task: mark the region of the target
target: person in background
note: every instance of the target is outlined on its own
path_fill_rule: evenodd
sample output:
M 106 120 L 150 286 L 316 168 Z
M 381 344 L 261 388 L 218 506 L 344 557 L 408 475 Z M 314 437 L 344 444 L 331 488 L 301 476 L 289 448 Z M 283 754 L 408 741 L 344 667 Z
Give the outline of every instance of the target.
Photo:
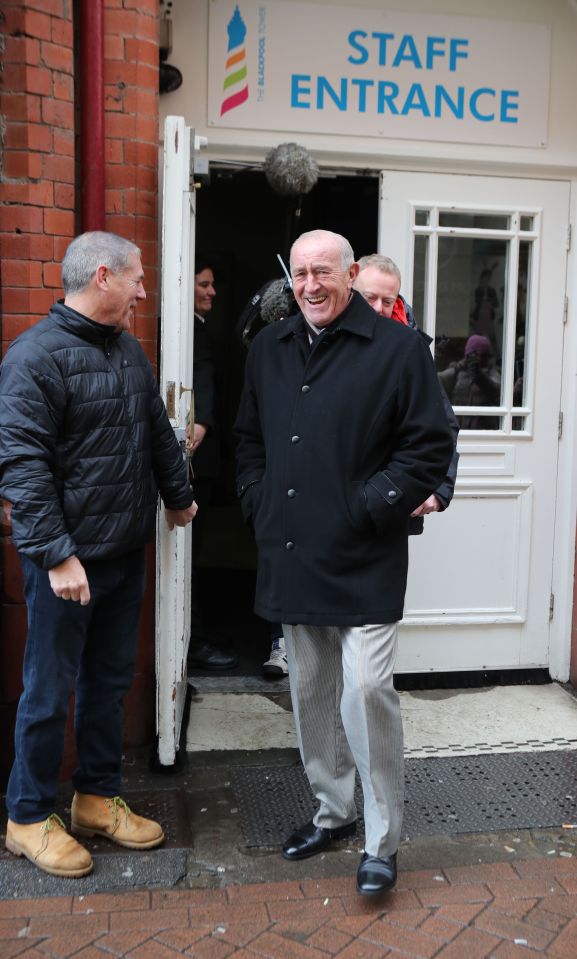
M 75 691 L 74 720 L 78 765 L 72 777 L 71 832 L 82 837 L 101 836 L 130 849 L 153 849 L 165 840 L 161 825 L 133 813 L 120 795 L 124 699 L 134 675 L 141 604 L 145 588 L 145 546 L 154 534 L 159 490 L 164 504 L 169 528 L 188 525 L 197 510 L 184 461 L 159 392 L 153 370 L 140 344 L 129 332 L 138 303 L 145 299 L 140 251 L 133 243 L 111 233 L 92 232 L 79 235 L 67 248 L 62 265 L 63 298 L 54 305 L 47 316 L 12 342 L 0 369 L 0 493 L 11 505 L 12 538 L 21 562 L 28 615 L 28 632 L 23 663 L 23 690 L 17 710 L 14 761 L 7 788 L 8 821 L 5 847 L 17 856 L 25 856 L 40 869 L 56 876 L 77 877 L 89 874 L 93 865 L 90 853 L 67 830 L 55 810 L 70 696 Z
M 400 294 L 401 280 L 400 270 L 393 260 L 380 254 L 371 254 L 358 259 L 359 272 L 353 286 L 379 314 L 417 330 L 429 345 L 432 339 L 418 329 L 411 306 L 407 302 Z M 429 513 L 446 510 L 453 497 L 459 458 L 457 447 L 459 424 L 454 414 L 451 403 L 444 389 L 441 389 L 445 411 L 453 434 L 453 456 L 445 477 L 437 489 L 421 504 L 413 512 L 408 532 L 418 534 L 423 531 L 423 516 Z
M 402 617 L 407 574 L 409 517 L 445 476 L 454 448 L 432 359 L 424 340 L 402 325 L 379 317 L 353 287 L 358 271 L 349 242 L 337 233 L 317 230 L 300 235 L 291 248 L 290 267 L 298 314 L 262 330 L 249 349 L 242 397 L 235 426 L 237 438 L 237 489 L 245 519 L 254 527 L 258 553 L 255 612 L 267 620 L 283 624 L 293 708 L 301 757 L 318 804 L 316 815 L 286 838 L 282 855 L 291 862 L 321 853 L 334 840 L 354 834 L 356 828 L 355 767 L 360 773 L 364 796 L 365 846 L 357 873 L 357 890 L 364 895 L 383 894 L 395 886 L 403 807 L 403 737 L 399 699 L 393 684 L 398 620 Z
M 498 345 L 497 336 L 496 319 L 499 306 L 499 298 L 496 290 L 491 284 L 491 280 L 496 264 L 492 267 L 486 268 L 481 271 L 478 285 L 474 291 L 474 305 L 470 315 L 470 327 L 471 333 L 479 334 L 488 338 L 491 344 L 492 350 L 497 350 Z
M 187 431 L 187 449 L 192 455 L 191 459 L 198 514 L 193 530 L 192 543 L 191 602 L 191 630 L 188 657 L 188 667 L 214 671 L 231 669 L 237 666 L 237 658 L 207 642 L 199 595 L 197 563 L 204 535 L 207 513 L 212 498 L 214 486 L 220 472 L 220 457 L 216 390 L 213 358 L 207 326 L 208 318 L 216 292 L 213 268 L 203 256 L 197 255 L 195 262 L 194 305 L 193 401 L 193 423 Z
M 286 279 L 274 279 L 266 282 L 249 301 L 242 312 L 237 325 L 237 331 L 242 342 L 248 349 L 258 332 L 266 326 L 280 321 L 298 310 L 290 285 Z M 270 652 L 267 659 L 262 666 L 262 674 L 266 679 L 279 680 L 288 675 L 288 666 L 283 632 L 281 623 L 269 623 Z
M 499 406 L 501 391 L 501 376 L 495 365 L 493 349 L 489 338 L 478 334 L 471 334 L 465 344 L 463 358 L 451 364 L 438 375 L 454 406 Z M 499 415 L 487 416 L 477 413 L 461 415 L 461 427 L 467 429 L 500 429 L 500 419 Z

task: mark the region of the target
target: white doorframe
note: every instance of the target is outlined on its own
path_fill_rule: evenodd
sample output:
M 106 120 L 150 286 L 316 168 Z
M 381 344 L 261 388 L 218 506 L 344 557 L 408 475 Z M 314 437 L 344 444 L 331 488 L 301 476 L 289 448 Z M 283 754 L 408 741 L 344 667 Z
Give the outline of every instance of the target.
M 551 677 L 565 683 L 569 678 L 573 608 L 573 592 L 575 569 L 577 510 L 577 248 L 577 238 L 575 234 L 577 226 L 577 181 L 571 181 L 570 221 L 573 235 L 571 240 L 567 263 L 566 293 L 567 303 L 561 400 L 563 414 L 563 432 L 559 447 L 559 457 L 557 483 L 557 506 L 555 518 L 555 543 L 552 580 L 555 599 L 554 617 L 552 621 L 550 668 Z
M 172 425 L 180 442 L 184 445 L 186 417 L 190 401 L 192 383 L 194 292 L 194 185 L 191 173 L 192 132 L 181 117 L 167 117 L 164 132 L 160 358 L 160 390 Z M 191 571 L 191 525 L 169 532 L 161 505 L 157 520 L 156 611 L 156 710 L 159 763 L 167 766 L 175 763 L 179 745 L 181 726 L 187 691 L 186 659 L 190 633 Z

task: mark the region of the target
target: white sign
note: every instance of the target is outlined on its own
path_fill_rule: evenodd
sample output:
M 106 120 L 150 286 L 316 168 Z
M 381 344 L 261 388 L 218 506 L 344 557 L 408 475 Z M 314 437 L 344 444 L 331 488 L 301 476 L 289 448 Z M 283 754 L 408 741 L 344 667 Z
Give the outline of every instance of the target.
M 523 146 L 546 146 L 547 135 L 551 32 L 549 25 L 465 17 L 406 13 L 269 0 L 210 0 L 208 124 L 221 127 Z

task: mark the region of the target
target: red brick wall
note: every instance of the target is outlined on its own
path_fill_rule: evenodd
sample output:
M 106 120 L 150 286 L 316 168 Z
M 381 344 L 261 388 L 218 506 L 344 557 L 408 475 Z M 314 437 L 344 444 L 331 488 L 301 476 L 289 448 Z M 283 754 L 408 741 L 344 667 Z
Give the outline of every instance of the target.
M 158 257 L 158 222 L 157 218 L 158 172 L 158 0 L 105 0 L 105 80 L 106 228 L 127 237 L 141 248 L 147 294 L 147 303 L 139 306 L 135 331 L 152 361 L 156 366 Z
M 158 300 L 158 80 L 158 0 L 105 0 L 105 184 L 106 228 L 134 241 L 141 248 L 147 298 L 138 308 L 134 330 L 155 368 L 157 356 Z M 154 627 L 154 606 L 155 584 L 154 549 L 148 551 L 148 591 L 143 609 L 139 651 L 135 681 L 126 703 L 125 741 L 128 746 L 150 741 L 154 734 L 155 680 Z
M 45 312 L 59 294 L 60 277 L 58 264 L 74 231 L 73 33 L 70 4 L 60 0 L 3 0 L 5 45 L 4 68 L 1 78 L 0 110 L 5 119 L 3 179 L 1 190 L 0 226 L 2 247 L 2 348 L 4 353 L 9 342 Z
M 2 354 L 14 338 L 44 314 L 60 295 L 60 261 L 71 237 L 82 229 L 75 205 L 79 185 L 74 122 L 75 106 L 74 3 L 70 0 L 3 0 L 0 30 L 4 36 L 3 72 L 0 76 L 0 110 L 5 122 L 2 180 L 0 187 L 0 240 L 2 248 Z M 104 0 L 105 57 L 105 148 L 106 227 L 136 242 L 142 251 L 147 299 L 137 315 L 135 331 L 152 362 L 156 365 L 158 236 L 157 209 L 158 131 L 158 0 Z M 13 721 L 20 688 L 21 663 L 27 625 L 18 562 L 9 538 L 9 526 L 4 517 L 0 532 L 2 571 L 0 603 L 0 784 L 11 765 Z M 126 744 L 150 741 L 154 731 L 154 604 L 148 601 L 144 609 L 136 680 L 127 705 Z M 149 551 L 150 585 L 154 596 L 154 550 Z M 73 759 L 69 742 L 68 768 Z

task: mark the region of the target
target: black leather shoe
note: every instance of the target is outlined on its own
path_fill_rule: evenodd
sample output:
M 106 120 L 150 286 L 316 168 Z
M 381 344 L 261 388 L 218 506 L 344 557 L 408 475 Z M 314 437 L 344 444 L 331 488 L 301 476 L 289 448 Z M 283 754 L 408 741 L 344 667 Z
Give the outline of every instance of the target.
M 382 858 L 369 855 L 364 852 L 357 873 L 357 891 L 363 895 L 376 895 L 383 894 L 391 890 L 395 885 L 397 877 L 397 868 L 396 864 L 397 854 Z
M 235 657 L 224 652 L 215 647 L 208 644 L 201 645 L 189 648 L 187 663 L 189 667 L 198 668 L 209 670 L 225 670 L 234 668 L 238 665 L 238 661 Z
M 356 831 L 356 821 L 352 822 L 337 828 L 318 827 L 311 821 L 302 826 L 289 836 L 282 849 L 282 854 L 285 859 L 292 860 L 298 860 L 310 857 L 319 853 L 327 847 L 331 841 L 353 835 Z

